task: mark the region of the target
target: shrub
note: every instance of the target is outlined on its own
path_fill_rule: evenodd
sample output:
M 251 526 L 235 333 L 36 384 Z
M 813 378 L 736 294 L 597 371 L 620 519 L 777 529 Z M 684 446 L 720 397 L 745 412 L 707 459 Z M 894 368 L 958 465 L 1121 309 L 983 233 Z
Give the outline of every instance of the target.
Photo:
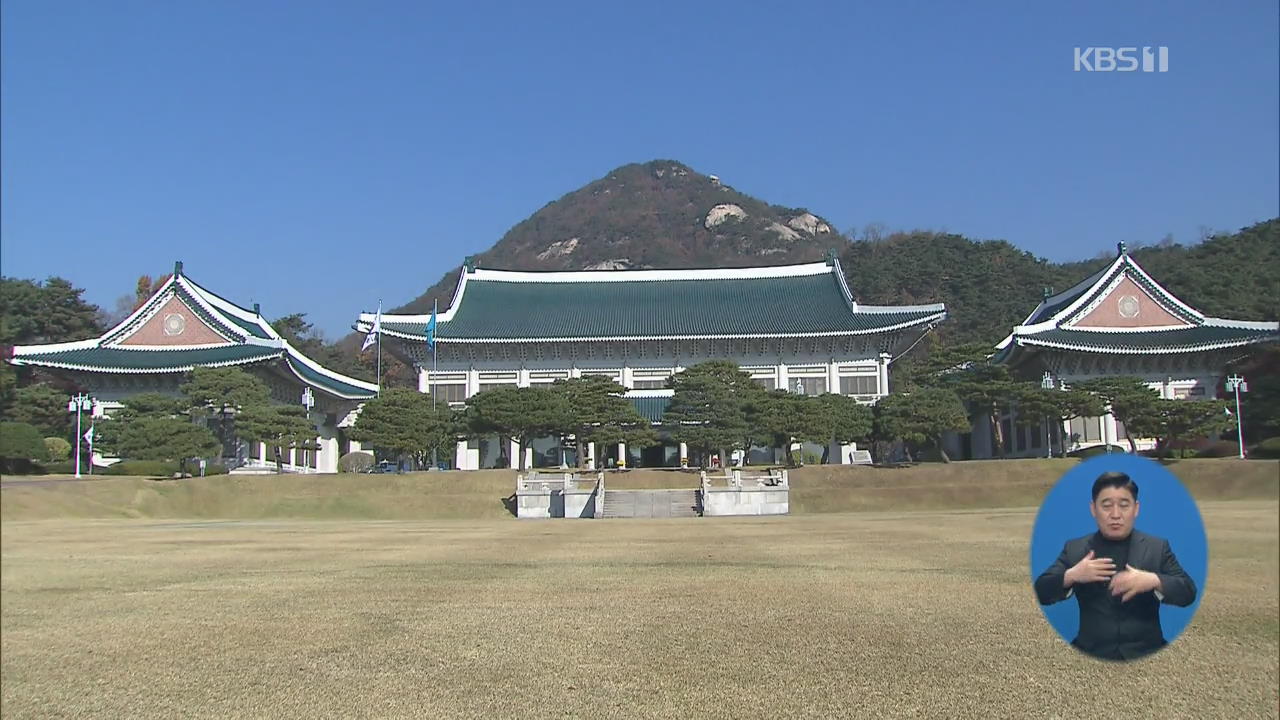
M 375 459 L 372 453 L 361 451 L 354 451 L 346 454 L 339 459 L 338 466 L 339 472 L 348 473 L 364 473 L 375 465 Z
M 74 460 L 62 460 L 59 461 L 40 464 L 45 474 L 71 475 L 75 473 L 75 465 Z M 92 471 L 92 475 L 107 475 L 108 466 L 98 465 L 94 465 Z M 82 476 L 86 476 L 90 474 L 86 458 L 82 467 Z
M 58 437 L 45 437 L 44 442 L 51 462 L 58 462 L 70 459 L 71 448 L 71 444 L 65 439 Z
M 1249 452 L 1248 457 L 1260 459 L 1280 459 L 1280 437 L 1272 437 L 1261 442 L 1254 446 Z
M 1237 442 L 1233 440 L 1225 440 L 1221 441 L 1216 441 L 1206 444 L 1195 452 L 1194 456 L 1198 458 L 1219 458 L 1238 457 L 1239 453 L 1239 447 Z M 1190 451 L 1187 456 L 1191 456 Z
M 178 471 L 178 463 L 165 461 L 141 460 L 125 460 L 112 465 L 105 470 L 105 474 L 112 475 L 170 477 Z M 198 466 L 195 467 L 198 474 Z
M 1097 445 L 1068 453 L 1067 456 L 1073 458 L 1087 459 L 1107 453 L 1107 445 Z M 1110 452 L 1113 454 L 1124 454 L 1128 452 L 1128 449 L 1117 445 L 1110 445 Z
M 45 462 L 49 460 L 48 450 L 39 431 L 32 424 L 17 422 L 0 422 L 0 463 L 6 471 L 18 473 L 31 472 L 33 462 Z
M 173 477 L 179 471 L 180 466 L 178 462 L 150 460 L 123 460 L 100 470 L 95 467 L 95 474 L 99 473 L 107 475 L 121 476 Z M 206 465 L 205 476 L 228 474 L 228 470 L 224 465 L 210 462 Z M 200 475 L 199 460 L 189 460 L 186 464 L 185 473 L 196 478 Z

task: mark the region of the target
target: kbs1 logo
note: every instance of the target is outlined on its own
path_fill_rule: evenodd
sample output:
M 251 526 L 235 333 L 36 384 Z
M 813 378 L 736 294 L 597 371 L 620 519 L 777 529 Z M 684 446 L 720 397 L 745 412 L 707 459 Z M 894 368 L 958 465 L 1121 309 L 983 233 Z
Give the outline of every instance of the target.
M 1147 73 L 1156 72 L 1164 73 L 1168 71 L 1168 48 L 1164 46 L 1147 46 L 1140 49 L 1136 47 L 1074 47 L 1074 71 L 1079 72 L 1134 72 L 1140 70 Z

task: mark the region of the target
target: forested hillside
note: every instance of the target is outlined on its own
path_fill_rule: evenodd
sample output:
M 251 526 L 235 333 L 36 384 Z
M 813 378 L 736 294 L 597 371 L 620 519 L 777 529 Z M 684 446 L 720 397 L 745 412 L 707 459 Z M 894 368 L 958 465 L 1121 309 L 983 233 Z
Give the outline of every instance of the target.
M 946 343 L 997 343 L 1037 305 L 1046 286 L 1063 291 L 1111 262 L 1110 257 L 1065 264 L 1048 263 L 1003 241 L 978 242 L 953 234 L 919 232 L 891 234 L 883 240 L 851 242 L 840 257 L 851 288 L 860 301 L 881 304 L 945 301 L 950 319 L 938 330 Z M 1171 245 L 1133 249 L 1131 255 L 1160 283 L 1189 304 L 1208 315 L 1247 320 L 1276 320 L 1280 306 L 1280 219 L 1273 219 L 1230 234 L 1216 236 L 1194 246 Z

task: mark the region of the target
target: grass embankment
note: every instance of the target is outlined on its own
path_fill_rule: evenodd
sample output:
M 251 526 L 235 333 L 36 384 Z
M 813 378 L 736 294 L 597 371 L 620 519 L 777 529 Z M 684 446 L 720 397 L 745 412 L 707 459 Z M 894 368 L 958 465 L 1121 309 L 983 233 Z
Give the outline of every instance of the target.
M 0 711 L 8 718 L 331 717 L 478 718 L 971 718 L 1106 717 L 1217 720 L 1277 717 L 1280 655 L 1276 501 L 1204 503 L 1212 563 L 1200 610 L 1184 634 L 1156 656 L 1118 668 L 1074 652 L 1048 625 L 1032 597 L 1026 547 L 1035 513 L 1030 508 L 984 512 L 866 512 L 697 521 L 525 522 L 483 519 L 412 522 L 59 520 L 4 523 Z
M 67 518 L 228 518 L 383 519 L 388 520 L 509 518 L 515 483 L 514 471 L 493 471 L 365 475 L 292 475 L 224 476 L 175 480 L 113 477 L 80 481 L 7 481 L 0 493 L 0 516 L 5 520 Z M 927 510 L 1037 506 L 1060 476 L 1074 466 L 1075 460 L 1013 460 L 931 464 L 900 468 L 811 466 L 790 471 L 793 514 L 890 510 Z M 1199 501 L 1238 499 L 1277 499 L 1280 495 L 1280 461 L 1188 460 L 1168 465 Z M 639 470 L 607 474 L 606 487 L 619 489 L 696 488 L 699 482 L 697 472 Z
M 865 511 L 872 510 L 931 510 L 1038 506 L 1055 483 L 1080 461 L 1069 459 L 1037 460 L 971 461 L 940 464 L 933 463 L 899 468 L 882 468 L 831 466 L 810 466 L 790 471 L 792 513 Z M 1198 502 L 1241 499 L 1280 499 L 1280 461 L 1213 460 L 1182 460 L 1165 466 L 1186 486 Z

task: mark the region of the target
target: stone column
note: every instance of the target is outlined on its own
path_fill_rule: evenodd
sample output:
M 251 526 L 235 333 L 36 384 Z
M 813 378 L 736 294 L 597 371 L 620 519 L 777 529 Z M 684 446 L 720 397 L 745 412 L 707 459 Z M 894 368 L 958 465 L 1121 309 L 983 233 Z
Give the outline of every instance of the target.
M 686 443 L 682 442 L 679 445 L 679 459 L 681 468 L 688 469 L 688 447 Z
M 333 473 L 338 471 L 338 439 L 334 437 L 323 438 L 321 442 L 322 448 L 317 460 L 317 471 L 323 473 Z
M 430 370 L 424 366 L 418 366 L 418 391 L 425 394 L 430 392 Z
M 1117 444 L 1118 432 L 1115 415 L 1108 413 L 1100 419 L 1102 426 L 1101 431 L 1101 435 L 1104 441 L 1109 444 Z
M 470 462 L 469 454 L 469 444 L 465 441 L 461 441 L 456 444 L 455 449 L 455 468 L 462 470 L 473 470 L 478 468 Z
M 626 443 L 618 443 L 618 458 L 617 467 L 624 468 L 627 466 L 627 460 Z
M 890 391 L 889 372 L 889 367 L 891 356 L 887 353 L 880 353 L 878 357 L 879 396 L 883 397 L 888 395 Z
M 587 468 L 593 470 L 599 469 L 598 457 L 596 453 L 596 446 L 594 442 L 588 442 L 586 445 L 587 458 L 588 458 Z

